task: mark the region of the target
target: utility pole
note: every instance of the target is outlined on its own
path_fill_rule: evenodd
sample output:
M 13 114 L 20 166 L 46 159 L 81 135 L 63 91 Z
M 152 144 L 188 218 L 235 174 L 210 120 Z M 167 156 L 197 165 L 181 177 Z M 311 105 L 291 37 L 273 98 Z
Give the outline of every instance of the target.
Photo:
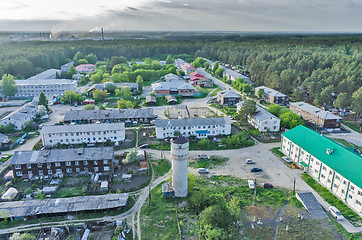
M 149 194 L 149 206 L 151 209 L 151 184 L 149 184 L 149 190 L 148 188 Z
M 102 36 L 102 40 L 104 40 L 104 30 L 102 26 L 101 30 Z
M 294 178 L 293 187 L 293 197 L 295 194 L 295 190 L 296 182 L 296 178 Z
M 256 192 L 257 190 L 256 179 L 254 179 L 254 186 L 255 184 L 254 193 L 254 207 L 256 204 Z
M 44 234 L 44 230 L 42 225 L 41 218 L 39 218 L 40 225 L 41 229 L 42 239 L 45 240 Z

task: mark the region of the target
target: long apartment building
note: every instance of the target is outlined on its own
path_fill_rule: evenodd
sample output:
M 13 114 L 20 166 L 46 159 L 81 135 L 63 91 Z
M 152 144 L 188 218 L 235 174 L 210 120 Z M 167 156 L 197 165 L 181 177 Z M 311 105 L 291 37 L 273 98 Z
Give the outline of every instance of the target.
M 13 124 L 16 130 L 20 130 L 25 127 L 25 123 L 29 121 L 32 121 L 36 116 L 37 111 L 38 103 L 37 101 L 33 101 L 31 102 L 26 104 L 8 115 L 4 117 L 0 120 L 0 125 L 4 126 L 9 124 Z
M 15 80 L 17 87 L 18 87 L 17 92 L 14 96 L 17 97 L 23 97 L 27 98 L 39 96 L 40 92 L 42 92 L 46 95 L 56 95 L 54 96 L 62 95 L 66 90 L 73 91 L 77 91 L 77 81 L 65 79 L 38 79 L 36 80 Z M 1 86 L 0 89 L 1 92 Z
M 131 122 L 136 121 L 139 123 L 150 123 L 150 121 L 154 119 L 153 108 L 145 108 L 143 109 L 117 109 L 95 110 L 71 110 L 66 112 L 64 118 L 64 122 L 67 123 L 89 124 L 92 123 L 108 123 Z
M 10 163 L 15 177 L 19 177 L 27 179 L 30 179 L 34 177 L 45 176 L 51 176 L 57 174 L 73 174 L 96 173 L 105 173 L 113 171 L 113 162 L 114 152 L 112 147 L 104 147 L 102 148 L 82 148 L 78 149 L 74 148 L 68 149 L 40 150 L 42 151 L 15 151 Z
M 231 134 L 231 120 L 227 117 L 215 117 L 213 118 L 199 118 L 177 119 L 157 119 L 155 125 L 156 123 L 156 138 L 162 139 L 175 136 L 174 134 L 176 130 L 181 133 L 185 137 L 195 136 L 198 138 L 207 138 L 208 136 L 227 135 Z
M 339 128 L 341 123 L 341 117 L 338 116 L 328 111 L 326 111 L 304 102 L 297 102 L 293 103 L 290 103 L 290 108 L 293 112 L 298 114 L 299 115 L 304 119 L 309 122 L 323 128 Z
M 286 105 L 288 102 L 288 96 L 280 92 L 273 89 L 269 88 L 265 86 L 260 86 L 255 88 L 255 95 L 258 96 L 258 91 L 261 89 L 265 90 L 264 91 L 264 97 L 263 95 L 264 100 L 268 102 L 273 103 L 280 105 Z
M 315 131 L 303 126 L 298 126 L 284 133 L 282 136 L 281 148 L 283 153 L 288 156 L 319 183 L 330 191 L 358 214 L 362 217 L 362 157 L 354 152 L 353 149 L 349 149 Z
M 107 141 L 114 143 L 119 143 L 125 140 L 125 126 L 124 121 L 120 123 L 110 123 L 94 124 L 72 125 L 64 125 L 44 126 L 41 131 L 42 141 L 44 147 L 50 147 L 55 146 L 58 144 L 67 145 L 87 143 L 103 143 Z

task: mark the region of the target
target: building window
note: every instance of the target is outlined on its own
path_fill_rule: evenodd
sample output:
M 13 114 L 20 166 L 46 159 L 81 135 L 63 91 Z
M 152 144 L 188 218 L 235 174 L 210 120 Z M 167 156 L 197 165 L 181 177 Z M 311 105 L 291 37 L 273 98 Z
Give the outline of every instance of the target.
M 321 164 L 317 161 L 316 160 L 316 165 L 319 166 Z
M 75 161 L 75 165 L 78 166 L 79 165 L 79 161 Z
M 21 169 L 21 165 L 15 165 L 15 169 Z
M 108 164 L 109 161 L 107 160 L 103 160 L 103 164 Z
M 55 166 L 58 167 L 62 166 L 61 165 L 59 162 L 55 162 Z
M 98 167 L 94 167 L 94 171 L 97 172 L 98 172 Z
M 345 192 L 342 188 L 341 193 L 343 194 Z
M 80 168 L 76 168 L 76 172 L 80 172 Z
M 354 189 L 354 186 L 352 185 L 351 184 L 350 188 L 353 192 Z
M 83 161 L 84 166 L 85 165 L 88 165 L 88 161 Z
M 62 170 L 60 169 L 56 169 L 56 173 L 60 174 L 61 172 L 62 174 Z
M 66 171 L 67 173 L 71 173 L 72 171 L 72 169 L 71 168 L 67 168 Z
M 318 170 L 316 169 L 313 171 L 316 173 L 318 173 Z
M 71 166 L 71 162 L 69 161 L 67 161 L 66 164 L 66 166 Z
M 343 183 L 345 186 L 347 182 L 344 180 Z
M 94 165 L 98 165 L 98 161 L 94 161 Z
M 329 174 L 332 175 L 332 171 L 329 171 Z
M 331 180 L 329 179 L 326 181 L 329 183 L 331 183 Z
M 361 206 L 361 202 L 357 200 L 356 199 L 356 204 L 360 206 Z
M 47 169 L 51 169 L 51 163 L 47 163 Z
M 88 172 L 88 168 L 86 166 L 84 169 L 85 172 Z
M 27 164 L 27 169 L 31 169 L 31 164 Z
M 23 175 L 21 171 L 17 171 L 19 172 L 16 172 L 16 175 L 20 177 Z
M 40 164 L 39 162 L 37 166 L 39 167 L 37 168 L 39 168 L 43 167 L 42 166 L 41 162 Z
M 362 192 L 358 190 L 357 194 L 360 195 L 362 195 Z
M 326 170 L 326 167 L 324 166 L 321 168 L 324 170 Z
M 39 175 L 42 176 L 43 174 L 43 170 L 39 170 Z
M 32 171 L 28 171 L 28 175 L 31 176 L 33 175 Z
M 104 171 L 109 171 L 110 170 L 109 166 L 105 166 L 104 169 Z
M 353 198 L 352 195 L 349 194 L 348 198 L 349 196 L 349 199 L 351 199 Z
M 52 170 L 48 170 L 48 175 L 52 175 Z
M 335 175 L 335 179 L 340 180 L 340 177 L 337 175 Z

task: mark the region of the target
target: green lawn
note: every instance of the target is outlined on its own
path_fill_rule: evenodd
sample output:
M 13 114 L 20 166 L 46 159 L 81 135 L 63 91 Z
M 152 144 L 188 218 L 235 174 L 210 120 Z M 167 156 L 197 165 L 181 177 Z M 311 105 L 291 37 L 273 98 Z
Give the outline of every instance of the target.
M 269 150 L 275 155 L 281 157 L 285 156 L 284 155 L 280 150 L 280 147 L 276 147 Z
M 355 226 L 359 226 L 357 223 L 362 221 L 362 218 L 352 210 L 340 200 L 335 196 L 327 189 L 321 185 L 319 183 L 306 173 L 303 173 L 301 176 L 304 181 L 310 186 L 326 201 L 333 206 L 340 210 L 340 211 L 345 218 L 352 222 Z
M 343 123 L 355 131 L 360 132 L 358 133 L 362 133 L 361 128 L 359 125 L 352 121 L 344 121 Z
M 225 164 L 229 159 L 230 158 L 225 157 L 215 156 L 211 156 L 210 159 L 202 159 L 193 161 L 189 163 L 189 166 L 196 168 L 209 168 L 211 169 L 212 167 Z
M 162 176 L 168 172 L 171 168 L 171 165 L 169 161 L 165 159 L 161 159 L 159 160 L 152 160 L 151 163 L 155 163 L 156 164 L 152 164 L 154 171 L 156 177 L 158 177 Z

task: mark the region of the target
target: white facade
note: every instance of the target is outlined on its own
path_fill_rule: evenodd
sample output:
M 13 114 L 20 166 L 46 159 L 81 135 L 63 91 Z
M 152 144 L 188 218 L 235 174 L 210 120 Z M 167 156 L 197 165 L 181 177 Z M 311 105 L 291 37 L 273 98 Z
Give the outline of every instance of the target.
M 94 124 L 72 125 L 66 125 L 44 126 L 41 132 L 43 146 L 48 147 L 55 146 L 59 143 L 68 145 L 72 144 L 93 143 L 103 143 L 109 140 L 114 143 L 124 141 L 125 139 L 125 128 L 124 121 L 120 123 L 110 123 Z
M 164 119 L 160 119 L 156 120 L 156 136 L 158 139 L 162 139 L 170 137 L 174 137 L 175 130 L 176 131 L 180 132 L 182 136 L 186 137 L 195 136 L 198 138 L 207 138 L 208 136 L 227 135 L 231 134 L 231 122 L 229 118 L 225 117 L 221 118 L 200 118 L 178 119 L 170 119 L 166 120 Z
M 272 114 L 270 113 L 266 110 L 258 106 L 256 106 L 256 113 L 252 116 L 247 119 L 250 124 L 261 132 L 278 132 L 280 129 L 280 119 Z M 237 103 L 237 110 L 239 113 L 241 106 L 242 108 L 242 102 Z
M 56 96 L 61 95 L 67 90 L 72 91 L 76 91 L 77 89 L 77 82 L 73 80 L 61 79 L 43 79 L 41 80 L 15 80 L 18 90 L 16 94 L 15 93 L 15 97 L 34 97 L 39 96 L 40 92 L 42 92 L 46 95 L 52 95 Z
M 348 179 L 340 173 L 336 171 L 332 168 L 302 147 L 293 142 L 285 136 L 282 136 L 282 143 L 281 147 L 283 153 L 291 158 L 293 162 L 297 163 L 301 167 L 320 184 L 326 188 L 358 214 L 362 217 L 362 188 L 358 186 L 349 179 Z M 326 149 L 325 155 L 326 154 L 333 156 L 333 151 L 339 151 L 340 154 L 342 150 L 338 148 L 334 149 Z M 341 162 L 336 165 L 343 168 L 348 168 L 348 162 L 345 166 L 343 162 Z M 320 145 L 314 141 L 314 144 Z M 332 152 L 327 153 L 328 150 Z M 357 158 L 361 157 L 356 155 Z M 349 151 L 346 148 L 345 151 Z M 334 161 L 338 161 L 336 158 Z M 347 158 L 349 156 L 344 156 Z
M 186 197 L 188 192 L 188 170 L 189 148 L 189 142 L 186 138 L 180 137 L 181 138 L 172 139 L 171 142 L 172 167 L 172 185 L 175 193 L 175 197 Z

